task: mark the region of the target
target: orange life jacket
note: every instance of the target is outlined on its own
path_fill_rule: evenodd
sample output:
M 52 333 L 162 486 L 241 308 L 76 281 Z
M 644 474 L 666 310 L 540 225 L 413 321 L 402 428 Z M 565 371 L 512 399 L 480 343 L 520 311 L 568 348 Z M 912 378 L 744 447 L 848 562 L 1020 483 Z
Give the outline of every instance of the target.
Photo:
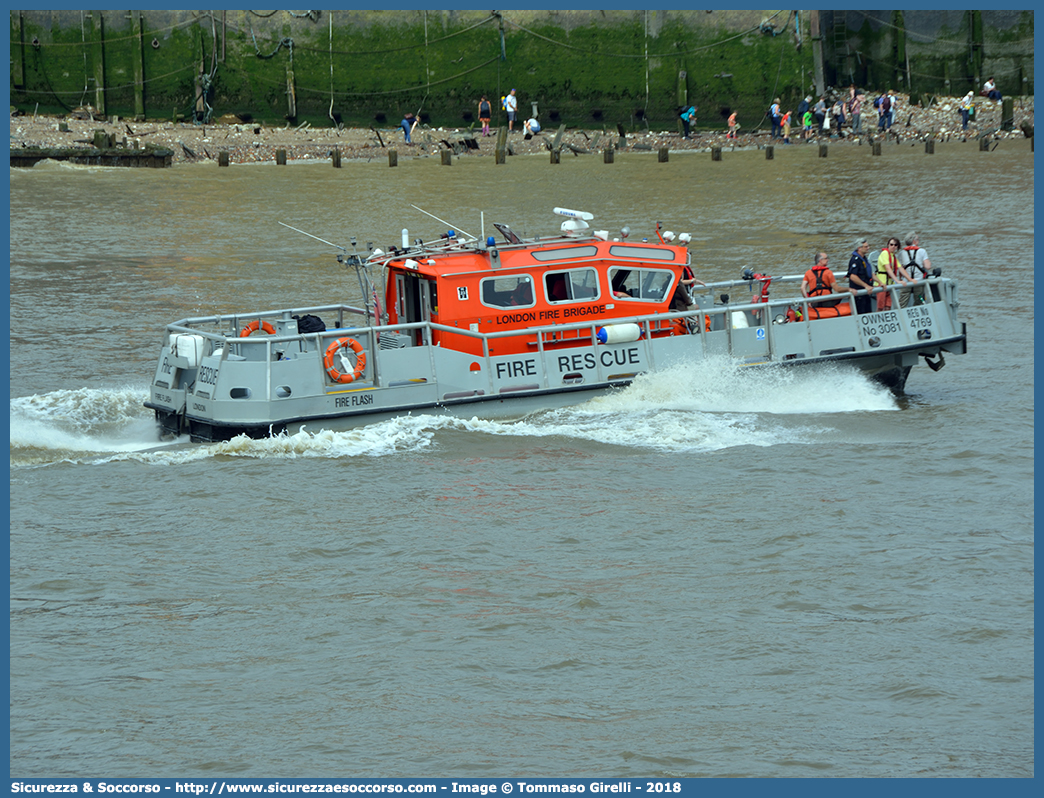
M 810 286 L 808 293 L 809 298 L 810 297 L 827 295 L 833 293 L 833 282 L 828 283 L 823 276 L 824 272 L 830 271 L 827 266 L 813 266 L 806 274 L 806 278 L 811 284 L 812 280 L 807 278 L 811 275 L 815 282 L 814 287 Z

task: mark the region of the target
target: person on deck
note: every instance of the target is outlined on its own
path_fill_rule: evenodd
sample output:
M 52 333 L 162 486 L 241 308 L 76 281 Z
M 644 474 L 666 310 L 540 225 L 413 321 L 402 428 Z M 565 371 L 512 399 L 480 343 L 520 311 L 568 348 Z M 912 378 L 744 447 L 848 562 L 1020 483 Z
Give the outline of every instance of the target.
M 886 286 L 901 282 L 905 288 L 909 283 L 911 278 L 907 271 L 900 265 L 897 255 L 901 245 L 899 239 L 892 237 L 878 257 L 876 273 L 876 278 L 881 285 Z M 878 295 L 877 306 L 878 311 L 886 310 L 892 308 L 891 294 L 885 290 Z
M 898 252 L 898 259 L 901 267 L 905 269 L 911 278 L 915 281 L 925 279 L 930 275 L 931 263 L 926 251 L 920 245 L 917 232 L 911 232 L 906 236 L 904 248 Z M 908 305 L 911 289 L 905 288 L 900 291 L 900 305 L 904 307 Z M 925 299 L 923 286 L 912 290 L 919 304 Z
M 867 238 L 859 238 L 849 260 L 847 275 L 849 283 L 849 289 L 853 294 L 860 290 L 872 290 L 876 282 L 873 271 L 867 257 L 870 246 Z M 872 297 L 869 294 L 855 297 L 856 312 L 860 315 L 870 313 L 872 309 Z
M 816 253 L 814 266 L 805 273 L 801 286 L 802 296 L 810 298 L 832 294 L 837 292 L 836 280 L 828 265 L 828 254 L 821 251 Z M 816 303 L 825 307 L 836 305 L 839 300 L 835 300 L 831 302 Z

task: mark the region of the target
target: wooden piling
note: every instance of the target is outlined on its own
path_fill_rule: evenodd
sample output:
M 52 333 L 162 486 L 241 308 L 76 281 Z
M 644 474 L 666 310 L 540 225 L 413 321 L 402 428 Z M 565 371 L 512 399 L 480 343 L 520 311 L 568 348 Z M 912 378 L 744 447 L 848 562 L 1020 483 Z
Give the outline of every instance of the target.
M 59 132 L 69 132 L 69 127 L 67 122 L 59 122 L 58 127 Z
M 871 145 L 871 154 L 874 156 L 880 156 L 882 153 L 882 146 L 880 142 L 875 141 Z
M 93 145 L 95 148 L 102 149 L 108 148 L 108 133 L 104 130 L 98 129 L 93 132 Z
M 711 148 L 711 153 L 712 161 L 722 161 L 722 152 L 721 147 L 716 146 Z
M 1002 100 L 1001 126 L 1003 130 L 1012 130 L 1014 126 L 1014 111 L 1013 98 L 1007 97 Z
M 828 144 L 820 144 L 819 147 L 818 155 L 820 158 L 824 158 L 828 157 Z
M 559 164 L 560 160 L 561 150 L 559 149 L 552 149 L 550 152 L 550 164 Z
M 286 149 L 276 149 L 276 161 L 277 165 L 286 165 L 287 159 Z
M 661 147 L 658 151 L 658 163 L 667 163 L 669 158 L 669 151 L 667 147 Z
M 989 151 L 989 145 L 990 141 L 988 136 L 983 136 L 979 141 L 979 151 Z
M 341 153 L 339 148 L 334 148 L 331 153 L 331 160 L 333 168 L 341 168 Z
M 452 154 L 453 154 L 451 150 L 442 150 L 440 154 L 441 154 L 441 165 L 446 166 L 452 165 Z
M 935 150 L 935 139 L 927 139 L 925 143 L 925 154 L 934 154 Z
M 774 160 L 774 146 L 768 145 L 765 149 L 766 156 L 766 160 Z
M 393 149 L 388 149 L 388 155 L 389 167 L 397 167 L 397 150 Z
M 603 152 L 603 157 L 604 163 L 609 164 L 614 163 L 615 153 L 615 149 L 611 146 L 606 148 Z
M 230 157 L 229 152 L 224 150 L 219 152 L 218 157 L 218 167 L 228 167 L 230 162 Z

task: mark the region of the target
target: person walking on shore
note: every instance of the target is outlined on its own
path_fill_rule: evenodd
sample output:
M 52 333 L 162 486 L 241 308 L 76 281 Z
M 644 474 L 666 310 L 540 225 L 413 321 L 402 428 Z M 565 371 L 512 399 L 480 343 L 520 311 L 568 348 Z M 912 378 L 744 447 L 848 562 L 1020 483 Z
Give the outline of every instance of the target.
M 781 134 L 781 124 L 782 114 L 780 104 L 780 98 L 776 97 L 769 110 L 770 121 L 772 126 L 771 137 L 773 139 L 779 138 Z
M 513 124 L 517 115 L 518 99 L 517 101 L 516 91 L 513 87 L 505 98 L 504 107 L 507 114 L 509 131 L 513 131 Z
M 854 97 L 851 99 L 849 111 L 852 124 L 852 133 L 858 136 L 861 132 L 861 117 L 862 105 L 865 99 L 864 94 L 856 93 Z
M 478 105 L 478 114 L 479 120 L 482 124 L 482 135 L 487 138 L 490 134 L 489 129 L 489 124 L 491 120 L 491 105 L 486 96 L 482 95 Z

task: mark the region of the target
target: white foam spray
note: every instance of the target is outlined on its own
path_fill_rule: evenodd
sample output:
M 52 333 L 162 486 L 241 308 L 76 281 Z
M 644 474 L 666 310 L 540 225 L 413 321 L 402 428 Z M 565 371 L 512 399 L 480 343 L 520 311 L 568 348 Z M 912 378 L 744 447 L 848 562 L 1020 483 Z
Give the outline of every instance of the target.
M 538 412 L 516 421 L 465 419 L 416 413 L 346 431 L 325 430 L 319 422 L 294 433 L 256 440 L 243 436 L 215 444 L 191 444 L 185 437 L 175 441 L 161 441 L 152 413 L 142 406 L 148 393 L 138 388 L 64 390 L 12 400 L 10 414 L 11 466 L 30 467 L 60 462 L 103 463 L 124 460 L 173 465 L 220 456 L 271 459 L 378 457 L 422 451 L 438 443 L 438 432 L 451 430 L 474 434 L 540 438 L 556 436 L 620 446 L 675 451 L 710 451 L 738 446 L 768 446 L 784 443 L 813 443 L 836 436 L 840 423 L 832 414 L 898 409 L 890 393 L 855 370 L 840 368 L 748 369 L 722 358 L 641 375 L 631 385 L 573 407 Z

